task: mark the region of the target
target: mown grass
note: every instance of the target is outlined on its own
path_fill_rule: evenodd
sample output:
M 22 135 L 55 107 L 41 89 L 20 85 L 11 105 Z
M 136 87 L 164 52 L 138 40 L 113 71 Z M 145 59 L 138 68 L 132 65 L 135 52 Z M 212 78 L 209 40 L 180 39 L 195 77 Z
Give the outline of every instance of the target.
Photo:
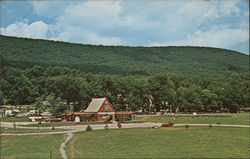
M 60 145 L 65 139 L 65 135 L 57 134 L 55 135 L 39 135 L 19 136 L 1 136 L 1 157 L 5 159 L 49 159 L 49 152 L 51 149 L 52 153 L 52 158 L 55 159 L 60 159 L 61 157 L 59 151 Z
M 137 120 L 140 120 L 148 122 L 154 122 L 165 123 L 170 121 L 176 124 L 230 124 L 245 125 L 249 125 L 250 115 L 249 113 L 241 114 L 226 113 L 224 114 L 219 114 L 218 117 L 214 116 L 192 116 L 194 115 L 186 116 L 181 115 L 169 116 L 137 116 Z
M 92 131 L 88 132 L 75 133 L 73 138 L 67 145 L 67 153 L 70 158 L 249 158 L 249 128 L 233 128 L 211 127 L 213 128 L 205 127 L 190 127 L 186 130 L 185 127 L 179 127 L 177 128 L 142 129 L 129 129 L 107 130 Z
M 38 126 L 42 127 L 51 127 L 66 126 L 82 125 L 90 125 L 101 124 L 105 124 L 105 122 L 82 122 L 78 123 L 72 122 L 56 122 L 54 123 L 43 123 Z M 142 123 L 146 121 L 144 121 L 124 121 L 121 123 Z M 31 127 L 37 127 L 38 125 L 37 123 L 35 124 L 24 125 L 22 126 Z M 108 122 L 111 123 L 113 122 Z
M 72 122 L 55 122 L 53 123 L 43 123 L 38 125 L 41 127 L 51 127 L 64 126 L 68 126 L 81 125 L 85 125 L 92 124 L 90 125 L 99 124 L 105 124 L 105 122 L 82 122 L 78 123 Z M 38 126 L 37 122 L 36 124 L 23 125 L 23 126 L 30 127 L 36 127 Z M 109 123 L 111 123 L 110 121 Z
M 33 133 L 46 132 L 50 132 L 63 131 L 67 131 L 64 129 L 53 129 L 55 130 L 49 129 L 38 129 L 40 130 L 36 129 L 32 129 L 16 128 L 5 128 L 1 127 L 0 130 L 1 133 Z
M 0 117 L 0 121 L 3 122 L 30 122 L 31 120 L 27 117 L 2 117 L 1 119 Z

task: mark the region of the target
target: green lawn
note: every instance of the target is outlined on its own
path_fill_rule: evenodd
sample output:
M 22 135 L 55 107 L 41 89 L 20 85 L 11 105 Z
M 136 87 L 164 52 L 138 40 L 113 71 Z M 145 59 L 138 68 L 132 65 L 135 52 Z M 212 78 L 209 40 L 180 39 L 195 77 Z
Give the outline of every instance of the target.
M 27 117 L 3 117 L 1 118 L 0 119 L 2 122 L 30 122 L 31 120 Z
M 199 123 L 204 124 L 218 124 L 216 123 L 223 124 L 234 124 L 245 125 L 249 125 L 250 115 L 249 113 L 241 114 L 233 114 L 227 113 L 225 114 L 221 114 L 217 115 L 220 117 L 210 116 L 197 116 L 195 117 L 191 115 L 192 116 L 185 116 L 177 115 L 175 116 L 175 120 L 173 120 L 173 117 L 165 116 L 137 116 L 137 120 L 145 121 L 150 122 L 156 122 L 165 123 L 170 121 L 176 124 L 186 124 L 184 123 L 191 124 Z
M 75 133 L 73 138 L 67 145 L 67 153 L 69 158 L 249 158 L 249 128 L 231 128 L 211 127 L 213 128 L 205 127 L 191 127 L 187 129 L 183 127 L 178 128 L 170 128 L 148 129 L 129 129 L 107 130 L 92 131 L 88 132 Z
M 35 133 L 44 132 L 48 132 L 63 131 L 67 131 L 64 129 L 53 129 L 55 130 L 49 129 L 39 129 L 41 130 L 35 129 L 26 129 L 20 128 L 16 129 L 12 128 L 2 128 L 1 126 L 0 131 L 2 133 Z
M 51 149 L 52 153 L 52 159 L 57 159 L 61 158 L 59 151 L 60 146 L 61 144 L 65 139 L 65 135 L 31 135 L 27 136 L 1 136 L 1 156 L 5 159 L 49 159 L 49 152 Z
M 82 125 L 86 125 L 91 124 L 89 125 L 101 124 L 105 124 L 105 122 L 82 122 L 78 123 L 70 122 L 56 122 L 54 123 L 43 123 L 39 126 L 44 127 L 54 127 L 63 126 L 67 126 Z M 121 122 L 124 123 L 142 123 L 146 121 L 123 121 L 125 122 Z M 38 126 L 37 122 L 36 124 L 23 125 L 23 126 L 30 127 L 36 127 Z M 113 122 L 108 122 L 111 123 Z
M 82 122 L 78 123 L 70 122 L 55 122 L 53 123 L 43 123 L 39 126 L 44 127 L 51 127 L 64 126 L 68 126 L 81 125 L 85 125 L 92 124 L 90 125 L 97 124 L 103 124 L 106 122 Z M 38 126 L 37 122 L 36 124 L 23 125 L 23 126 L 30 127 L 36 127 Z

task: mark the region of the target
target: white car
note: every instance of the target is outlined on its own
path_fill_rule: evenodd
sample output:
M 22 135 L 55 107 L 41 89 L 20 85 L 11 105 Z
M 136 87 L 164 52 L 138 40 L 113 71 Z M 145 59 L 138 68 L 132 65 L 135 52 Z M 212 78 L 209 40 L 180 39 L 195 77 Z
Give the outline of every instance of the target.
M 41 116 L 33 116 L 28 118 L 33 122 L 37 121 L 35 120 L 40 120 L 44 118 Z

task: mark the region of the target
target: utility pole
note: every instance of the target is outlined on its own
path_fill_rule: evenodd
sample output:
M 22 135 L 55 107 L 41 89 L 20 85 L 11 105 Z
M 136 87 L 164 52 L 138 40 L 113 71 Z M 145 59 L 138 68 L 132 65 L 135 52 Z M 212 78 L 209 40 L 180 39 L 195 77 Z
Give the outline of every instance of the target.
M 49 159 L 52 159 L 52 152 L 53 151 L 49 150 Z
M 38 129 L 39 131 L 40 122 L 38 122 Z
M 150 97 L 149 98 L 149 105 L 148 110 L 150 116 L 150 107 L 152 107 L 152 101 Z

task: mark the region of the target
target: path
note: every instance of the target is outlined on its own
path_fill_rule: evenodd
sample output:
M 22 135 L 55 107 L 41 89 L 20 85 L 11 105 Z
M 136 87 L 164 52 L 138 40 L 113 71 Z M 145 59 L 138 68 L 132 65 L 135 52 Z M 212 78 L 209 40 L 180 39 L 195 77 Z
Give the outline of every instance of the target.
M 63 159 L 68 159 L 68 158 L 65 151 L 65 147 L 67 142 L 73 137 L 73 133 L 72 132 L 68 132 L 67 135 L 68 135 L 66 139 L 61 145 L 59 150 L 61 154 Z

